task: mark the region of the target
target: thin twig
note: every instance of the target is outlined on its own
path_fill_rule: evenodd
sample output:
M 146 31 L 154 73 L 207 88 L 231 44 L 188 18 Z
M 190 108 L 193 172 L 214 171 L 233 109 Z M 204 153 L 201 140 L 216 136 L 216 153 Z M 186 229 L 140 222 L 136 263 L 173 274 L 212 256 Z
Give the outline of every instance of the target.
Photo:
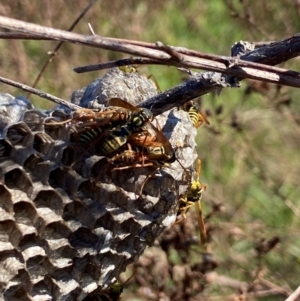
M 58 43 L 54 50 L 53 50 L 44 64 L 41 70 L 33 84 L 32 87 L 35 88 L 43 74 L 49 64 L 57 53 L 61 47 L 63 45 L 64 41 L 62 41 Z M 87 6 L 80 14 L 69 28 L 68 31 L 72 31 L 79 22 L 88 11 L 93 5 L 97 0 L 91 0 L 89 4 Z M 25 96 L 29 99 L 31 93 L 29 93 Z
M 261 277 L 259 277 L 260 284 L 261 282 L 262 284 L 267 286 L 271 289 L 277 290 L 280 294 L 280 291 L 282 295 L 286 295 L 286 296 L 290 294 L 290 290 L 288 290 L 285 288 L 279 286 L 275 284 L 270 281 L 268 281 L 268 280 Z
M 214 296 L 210 297 L 210 300 L 213 301 L 226 301 L 247 300 L 252 300 L 255 298 L 260 298 L 272 296 L 277 296 L 282 294 L 275 289 L 266 289 L 268 290 L 263 290 L 255 292 L 249 292 L 245 294 L 238 294 L 240 295 L 235 294 L 218 296 Z
M 148 64 L 157 65 L 164 65 L 164 62 L 162 61 L 146 58 L 138 57 L 134 57 L 136 58 L 129 58 L 112 61 L 103 63 L 96 64 L 77 67 L 76 66 L 73 70 L 77 73 L 82 73 L 101 70 L 113 68 L 122 66 L 133 65 L 144 65 Z
M 16 87 L 29 92 L 36 95 L 49 100 L 56 103 L 67 107 L 71 109 L 72 110 L 76 110 L 81 108 L 81 107 L 69 102 L 59 98 L 52 95 L 23 84 L 8 79 L 3 77 L 0 77 L 0 82 Z
M 300 286 L 285 300 L 286 301 L 292 301 L 296 300 L 299 295 L 300 297 Z
M 88 25 L 88 26 L 90 30 L 92 35 L 96 35 L 92 26 L 89 22 Z

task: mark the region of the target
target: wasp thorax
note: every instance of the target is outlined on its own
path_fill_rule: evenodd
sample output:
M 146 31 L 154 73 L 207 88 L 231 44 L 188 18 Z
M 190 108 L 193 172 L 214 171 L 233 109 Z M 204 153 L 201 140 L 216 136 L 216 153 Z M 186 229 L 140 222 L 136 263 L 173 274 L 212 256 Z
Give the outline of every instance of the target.
M 148 121 L 152 121 L 153 119 L 153 115 L 150 110 L 146 109 L 147 108 L 142 108 L 138 115 L 139 117 L 140 115 L 140 119 L 142 123 L 144 123 Z

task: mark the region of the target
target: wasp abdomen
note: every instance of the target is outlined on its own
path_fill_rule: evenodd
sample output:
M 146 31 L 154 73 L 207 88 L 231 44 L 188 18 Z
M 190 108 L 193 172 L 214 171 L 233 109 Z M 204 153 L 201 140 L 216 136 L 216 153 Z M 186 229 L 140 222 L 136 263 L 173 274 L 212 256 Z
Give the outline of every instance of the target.
M 79 142 L 84 143 L 89 142 L 89 141 L 94 139 L 99 136 L 99 135 L 103 133 L 103 130 L 99 127 L 93 129 L 87 130 L 80 135 Z

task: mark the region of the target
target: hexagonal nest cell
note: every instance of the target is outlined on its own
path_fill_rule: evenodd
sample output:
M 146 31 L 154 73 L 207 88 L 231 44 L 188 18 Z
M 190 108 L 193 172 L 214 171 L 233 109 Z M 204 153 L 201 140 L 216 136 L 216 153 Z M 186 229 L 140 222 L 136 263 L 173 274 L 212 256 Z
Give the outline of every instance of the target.
M 113 284 L 126 267 L 140 256 L 147 246 L 151 246 L 162 231 L 173 224 L 176 218 L 178 197 L 187 187 L 189 183 L 185 176 L 186 172 L 177 161 L 164 168 L 146 167 L 112 170 L 106 158 L 80 152 L 81 156 L 74 162 L 74 158 L 79 150 L 70 141 L 70 117 L 73 113 L 59 107 L 50 112 L 45 112 L 34 109 L 27 109 L 20 120 L 1 129 L 5 135 L 0 141 L 0 199 L 1 209 L 0 229 L 1 233 L 0 248 L 0 262 L 1 276 L 0 295 L 5 300 L 82 300 L 91 294 L 97 293 Z M 157 93 L 153 83 L 144 76 L 123 74 L 117 68 L 85 89 L 82 99 L 76 100 L 83 106 L 99 105 L 99 99 L 103 102 L 112 96 L 127 100 L 129 96 L 138 102 Z M 190 171 L 196 158 L 195 145 L 196 130 L 192 125 L 186 112 L 175 109 L 161 115 L 156 118 L 158 124 L 176 151 L 177 160 Z M 123 81 L 120 91 L 116 91 L 113 74 L 117 74 L 118 85 Z M 148 93 L 145 92 L 145 81 L 148 81 Z M 126 80 L 130 80 L 132 84 L 126 84 Z M 132 77 L 139 79 L 136 83 Z M 139 85 L 142 80 L 143 89 Z

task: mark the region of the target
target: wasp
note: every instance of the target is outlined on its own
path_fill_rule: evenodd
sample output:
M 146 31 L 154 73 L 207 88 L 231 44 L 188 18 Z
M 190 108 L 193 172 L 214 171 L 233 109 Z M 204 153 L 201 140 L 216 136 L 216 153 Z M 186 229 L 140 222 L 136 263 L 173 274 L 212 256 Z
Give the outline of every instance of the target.
M 131 146 L 139 147 L 141 151 L 145 152 L 146 155 L 150 157 L 148 158 L 153 161 L 172 163 L 176 160 L 175 152 L 169 140 L 164 136 L 162 132 L 151 123 L 148 123 L 146 127 L 144 127 L 139 133 L 134 133 L 129 137 L 128 142 Z
M 129 73 L 133 73 L 137 72 L 137 66 L 133 65 L 126 65 L 118 67 L 122 72 L 129 74 Z
M 165 160 L 164 155 L 164 150 L 163 146 L 152 148 L 144 149 L 140 147 L 133 147 L 129 144 L 127 144 L 128 149 L 123 150 L 121 153 L 117 154 L 108 160 L 112 164 L 118 166 L 113 170 L 123 169 L 152 166 L 161 167 L 167 167 L 170 165 L 167 163 L 172 163 L 174 159 L 170 160 Z M 153 152 L 151 154 L 149 150 Z M 153 158 L 155 155 L 156 159 Z
M 133 133 L 128 137 L 127 144 L 127 149 L 112 158 L 111 163 L 121 165 L 124 163 L 127 163 L 128 168 L 140 166 L 142 167 L 147 166 L 166 166 L 170 163 L 173 163 L 176 159 L 175 152 L 171 144 L 161 131 L 150 122 L 149 122 L 138 131 Z
M 139 65 L 124 65 L 126 66 L 122 66 L 118 67 L 121 71 L 127 74 L 134 73 L 138 72 Z M 153 83 L 156 89 L 157 93 L 160 93 L 161 91 L 160 87 L 154 75 L 152 74 L 148 75 L 145 74 L 141 75 L 145 77 Z
M 110 123 L 114 122 L 125 123 L 130 117 L 130 111 L 125 108 L 114 106 L 107 106 L 109 107 L 104 107 L 100 109 L 95 109 L 81 108 L 73 112 L 72 117 L 63 121 L 58 122 L 50 118 L 46 119 L 51 121 L 44 124 L 49 125 L 60 125 L 68 123 L 71 123 L 71 129 L 73 133 L 78 133 L 82 132 L 87 129 L 96 125 L 103 126 Z
M 174 162 L 176 158 L 175 155 L 171 157 L 166 155 L 165 149 L 163 145 L 155 146 L 141 147 L 143 146 L 131 146 L 131 144 L 127 143 L 126 146 L 128 148 L 108 159 L 110 163 L 116 166 L 113 170 L 116 170 L 134 168 L 152 166 L 157 167 L 156 171 L 161 167 L 168 167 L 170 163 Z
M 206 185 L 202 184 L 199 180 L 201 171 L 201 161 L 202 160 L 198 159 L 197 164 L 197 171 L 195 180 L 191 181 L 191 183 L 187 190 L 186 194 L 179 199 L 179 207 L 177 215 L 182 215 L 184 219 L 186 218 L 186 214 L 189 209 L 196 203 L 197 203 L 198 209 L 198 215 L 199 213 L 198 219 L 201 241 L 202 244 L 205 244 L 206 240 L 206 230 L 202 214 L 201 201 L 202 196 L 202 192 L 206 190 Z M 177 223 L 181 221 L 182 220 L 175 222 Z
M 118 154 L 114 155 L 112 158 L 108 159 L 109 163 L 110 163 L 116 166 L 118 166 L 112 170 L 118 170 L 131 168 L 142 167 L 153 166 L 155 162 L 151 162 L 149 156 L 141 151 L 140 149 L 136 148 L 132 149 L 132 148 L 128 143 L 127 147 L 129 148 L 124 150 Z
M 186 102 L 181 108 L 188 113 L 191 120 L 191 121 L 196 128 L 199 128 L 203 123 L 210 124 L 206 117 L 203 113 L 201 113 L 199 104 L 193 101 L 188 101 L 190 102 Z
M 71 135 L 71 141 L 85 146 L 86 151 L 93 149 L 94 154 L 111 157 L 121 148 L 127 143 L 128 139 L 132 133 L 139 130 L 147 123 L 151 123 L 153 116 L 149 110 L 144 108 L 138 108 L 118 98 L 112 98 L 108 103 L 110 106 L 104 111 L 90 113 L 87 111 L 78 112 L 81 114 L 75 116 L 75 126 Z
M 83 142 L 84 143 L 89 141 L 99 136 L 103 131 L 103 129 L 111 129 L 117 126 L 123 125 L 132 121 L 134 112 L 141 112 L 141 110 L 121 99 L 113 98 L 108 101 L 109 106 L 104 108 L 100 110 L 84 109 L 77 110 L 73 115 L 73 132 L 77 134 L 73 136 L 73 141 Z
M 151 122 L 139 132 L 134 133 L 130 136 L 126 145 L 127 149 L 109 159 L 110 163 L 116 166 L 113 170 L 143 167 L 151 166 L 156 167 L 155 170 L 148 175 L 142 184 L 140 190 L 140 194 L 142 194 L 143 188 L 150 177 L 163 167 L 169 167 L 169 163 L 173 163 L 176 159 L 185 172 L 188 173 L 186 169 L 177 158 L 174 150 L 171 144 L 161 131 L 156 128 Z
M 153 117 L 152 113 L 147 109 L 143 108 L 139 109 L 131 105 L 132 111 L 130 119 L 124 125 L 116 127 L 109 131 L 105 138 L 98 143 L 95 147 L 98 153 L 109 156 L 126 144 L 131 134 L 136 131 L 140 129 L 148 122 L 152 121 Z
M 162 160 L 160 156 L 164 156 L 164 151 L 162 151 L 163 147 L 162 146 L 158 148 L 160 150 L 156 150 L 155 155 L 156 159 L 153 159 L 153 153 L 148 153 L 148 150 L 140 147 L 134 147 L 133 150 L 129 143 L 128 145 L 128 149 L 116 155 L 110 159 L 108 159 L 109 163 L 110 163 L 116 166 L 113 170 L 122 170 L 131 168 L 152 167 L 150 166 L 156 167 L 145 179 L 141 185 L 139 192 L 140 196 L 146 183 L 160 168 L 165 167 L 169 167 L 169 163 L 173 163 L 173 160 Z

